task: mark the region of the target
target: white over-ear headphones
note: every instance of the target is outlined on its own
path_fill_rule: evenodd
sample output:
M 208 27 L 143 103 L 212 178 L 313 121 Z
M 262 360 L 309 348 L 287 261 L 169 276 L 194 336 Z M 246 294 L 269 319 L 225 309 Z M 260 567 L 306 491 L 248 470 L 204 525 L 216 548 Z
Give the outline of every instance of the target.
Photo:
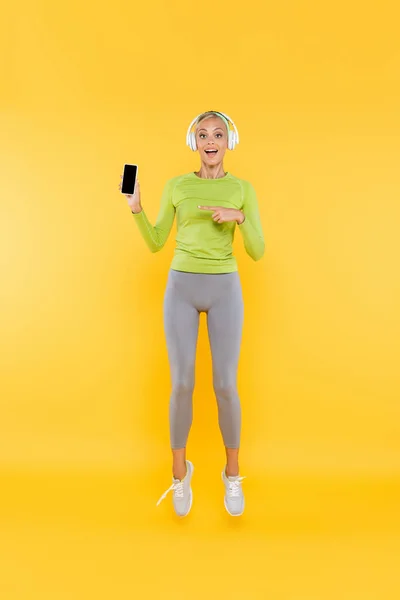
M 225 114 L 218 111 L 206 111 L 220 115 L 226 124 L 228 132 L 228 149 L 233 150 L 239 141 L 239 135 L 236 126 L 232 120 Z M 193 151 L 197 151 L 197 146 L 196 141 L 195 132 L 191 131 L 193 126 L 197 120 L 202 114 L 196 116 L 191 123 L 188 128 L 186 138 L 186 143 Z M 229 126 L 229 122 L 233 126 L 233 130 Z

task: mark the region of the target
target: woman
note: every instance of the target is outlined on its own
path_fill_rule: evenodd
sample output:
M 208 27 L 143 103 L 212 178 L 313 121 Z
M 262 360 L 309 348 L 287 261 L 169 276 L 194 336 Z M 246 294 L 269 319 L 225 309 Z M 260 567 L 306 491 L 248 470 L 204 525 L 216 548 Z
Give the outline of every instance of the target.
M 187 145 L 199 153 L 201 165 L 198 171 L 174 177 L 166 182 L 155 227 L 150 223 L 141 205 L 140 185 L 138 180 L 134 195 L 126 195 L 129 206 L 139 229 L 151 252 L 157 252 L 166 244 L 176 214 L 177 220 L 176 248 L 169 273 L 164 300 L 164 324 L 172 383 L 169 408 L 170 436 L 173 460 L 172 471 L 172 485 L 161 497 L 157 504 L 172 490 L 174 509 L 179 516 L 186 516 L 192 507 L 191 480 L 194 468 L 192 463 L 186 459 L 186 445 L 192 422 L 192 398 L 194 387 L 195 357 L 200 313 L 205 311 L 212 355 L 213 385 L 218 407 L 219 425 L 226 452 L 226 465 L 222 472 L 222 479 L 225 487 L 224 502 L 226 510 L 233 516 L 241 515 L 245 507 L 238 460 L 241 424 L 241 410 L 236 381 L 243 322 L 243 298 L 236 260 L 232 253 L 232 244 L 236 226 L 240 229 L 247 253 L 256 261 L 263 256 L 265 247 L 256 194 L 251 184 L 225 171 L 223 161 L 227 149 L 233 150 L 239 140 L 236 126 L 226 114 L 210 110 L 195 118 L 187 131 Z

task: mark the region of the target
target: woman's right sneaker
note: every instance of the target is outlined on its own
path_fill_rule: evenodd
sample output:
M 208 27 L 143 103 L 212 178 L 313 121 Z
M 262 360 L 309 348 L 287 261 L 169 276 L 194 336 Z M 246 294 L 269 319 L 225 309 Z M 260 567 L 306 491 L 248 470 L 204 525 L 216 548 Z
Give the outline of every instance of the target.
M 234 476 L 227 476 L 225 468 L 222 472 L 222 479 L 225 487 L 224 504 L 227 511 L 231 516 L 240 516 L 243 514 L 245 505 L 244 497 L 241 482 L 246 477 Z
M 191 486 L 191 480 L 193 473 L 194 467 L 190 460 L 186 460 L 187 472 L 185 476 L 182 480 L 172 478 L 173 483 L 160 498 L 157 503 L 157 507 L 170 491 L 173 491 L 173 504 L 176 514 L 183 517 L 187 515 L 191 509 L 193 497 Z

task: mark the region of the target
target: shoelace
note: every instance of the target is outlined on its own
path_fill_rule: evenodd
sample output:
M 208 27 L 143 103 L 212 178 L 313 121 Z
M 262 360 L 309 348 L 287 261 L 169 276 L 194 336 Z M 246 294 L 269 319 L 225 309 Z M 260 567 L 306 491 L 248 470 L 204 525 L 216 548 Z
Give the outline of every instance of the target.
M 158 501 L 156 505 L 158 506 L 161 502 L 167 495 L 169 492 L 173 490 L 174 492 L 175 497 L 179 498 L 183 498 L 183 481 L 176 481 L 165 491 Z
M 233 480 L 233 481 L 228 479 L 228 496 L 231 497 L 240 497 L 241 481 L 246 478 L 246 476 L 242 476 L 237 479 Z

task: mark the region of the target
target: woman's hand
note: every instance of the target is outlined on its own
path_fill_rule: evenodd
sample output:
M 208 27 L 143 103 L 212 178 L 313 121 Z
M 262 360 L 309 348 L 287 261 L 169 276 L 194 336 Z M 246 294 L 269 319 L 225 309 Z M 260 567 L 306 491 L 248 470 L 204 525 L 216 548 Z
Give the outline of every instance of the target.
M 142 211 L 141 201 L 140 196 L 140 184 L 138 178 L 136 181 L 134 194 L 130 195 L 131 194 L 124 194 L 128 201 L 128 205 L 133 213 L 138 213 Z M 119 189 L 121 192 L 122 181 L 119 184 Z M 121 176 L 121 181 L 122 179 L 122 174 Z
M 236 221 L 238 224 L 242 224 L 244 222 L 245 218 L 244 214 L 240 210 L 236 209 L 214 206 L 198 206 L 199 209 L 204 210 L 213 211 L 212 217 L 214 221 L 220 223 Z

